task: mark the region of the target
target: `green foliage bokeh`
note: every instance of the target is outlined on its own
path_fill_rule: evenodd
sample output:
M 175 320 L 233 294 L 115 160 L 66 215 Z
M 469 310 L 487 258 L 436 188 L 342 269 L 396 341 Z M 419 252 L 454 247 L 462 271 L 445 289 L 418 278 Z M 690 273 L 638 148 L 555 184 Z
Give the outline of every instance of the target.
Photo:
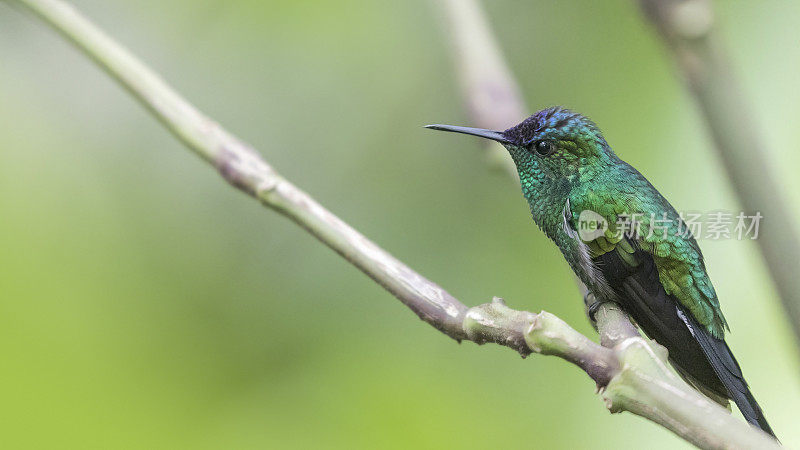
M 291 223 L 230 188 L 89 61 L 38 22 L 0 2 L 0 347 L 4 361 L 0 379 L 0 444 L 5 448 L 673 448 L 687 445 L 659 427 L 633 416 L 609 417 L 587 376 L 561 360 L 537 356 L 524 361 L 506 349 L 454 343 L 423 323 L 379 287 Z M 467 124 L 438 10 L 430 1 L 345 1 L 75 0 L 76 6 L 144 60 L 197 106 L 258 149 L 275 168 L 373 240 L 470 305 L 501 295 L 515 308 L 550 311 L 592 336 L 565 262 L 532 223 L 518 188 L 502 174 L 488 172 L 478 140 L 426 131 L 420 125 L 435 122 Z M 486 1 L 489 17 L 532 110 L 559 103 L 593 117 L 619 155 L 640 169 L 681 210 L 737 209 L 736 203 L 697 110 L 682 87 L 655 36 L 629 1 L 521 2 Z M 800 445 L 800 429 L 793 426 L 800 396 L 798 353 L 754 243 L 732 241 L 700 242 L 732 331 L 728 339 L 773 427 L 786 445 Z M 798 4 L 717 2 L 720 27 L 758 123 L 774 164 L 794 206 L 800 205 L 796 120 L 800 111 L 797 47 Z

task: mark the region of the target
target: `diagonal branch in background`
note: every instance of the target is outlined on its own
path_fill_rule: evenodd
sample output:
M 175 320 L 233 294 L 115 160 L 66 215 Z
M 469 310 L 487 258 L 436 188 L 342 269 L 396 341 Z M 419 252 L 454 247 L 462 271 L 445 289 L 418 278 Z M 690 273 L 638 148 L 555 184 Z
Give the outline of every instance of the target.
M 421 276 L 370 241 L 278 174 L 256 152 L 201 113 L 172 89 L 152 71 L 62 0 L 6 0 L 25 6 L 81 49 L 138 99 L 182 142 L 194 152 L 216 167 L 229 183 L 300 225 L 388 290 L 428 323 L 456 340 L 471 340 L 477 343 L 494 342 L 514 349 L 524 356 L 532 352 L 558 356 L 580 367 L 604 390 L 604 397 L 611 412 L 630 411 L 660 424 L 698 446 L 705 448 L 778 448 L 777 443 L 765 434 L 732 417 L 727 411 L 692 389 L 669 369 L 664 352 L 657 345 L 616 327 L 625 315 L 610 304 L 598 311 L 598 327 L 608 348 L 594 343 L 551 314 L 544 312 L 537 314 L 509 309 L 500 298 L 486 304 L 468 308 L 437 285 Z
M 503 55 L 479 0 L 433 0 L 442 10 L 447 27 L 455 65 L 455 72 L 459 79 L 462 95 L 472 126 L 493 130 L 503 130 L 518 123 L 522 118 L 527 116 L 525 102 L 518 84 Z M 516 167 L 506 150 L 498 143 L 487 140 L 485 144 L 489 150 L 489 161 L 492 166 L 502 167 L 516 182 L 518 175 Z M 573 277 L 582 296 L 586 299 L 588 290 L 579 278 Z M 636 332 L 632 324 L 627 327 L 632 334 Z
M 473 122 L 473 126 L 494 130 L 503 130 L 517 123 L 526 114 L 526 107 L 520 89 L 507 64 L 481 6 L 477 0 L 433 0 L 441 7 L 447 27 L 456 67 L 455 73 L 459 80 L 467 112 Z M 506 151 L 500 144 L 490 141 L 486 141 L 489 151 L 489 159 L 492 166 L 504 168 L 516 181 L 518 177 L 516 168 Z
M 711 0 L 640 0 L 640 4 L 647 18 L 651 21 L 670 50 L 679 71 L 705 119 L 728 177 L 744 209 L 751 213 L 759 212 L 764 216 L 757 241 L 794 332 L 796 343 L 800 346 L 800 278 L 787 258 L 796 258 L 800 253 L 800 242 L 796 225 L 787 211 L 792 211 L 776 181 L 769 163 L 769 154 L 742 91 L 732 74 L 731 65 L 721 41 L 714 29 L 714 16 Z

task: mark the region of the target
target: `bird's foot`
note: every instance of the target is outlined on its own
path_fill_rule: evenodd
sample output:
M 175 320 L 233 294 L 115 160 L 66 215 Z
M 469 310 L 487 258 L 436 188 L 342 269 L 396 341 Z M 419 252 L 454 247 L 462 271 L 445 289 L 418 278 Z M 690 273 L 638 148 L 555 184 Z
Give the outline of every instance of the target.
M 602 305 L 609 302 L 613 302 L 609 300 L 598 300 L 594 294 L 588 291 L 584 296 L 584 302 L 587 316 L 592 324 L 592 325 L 596 327 L 596 322 L 595 315 L 596 313 Z

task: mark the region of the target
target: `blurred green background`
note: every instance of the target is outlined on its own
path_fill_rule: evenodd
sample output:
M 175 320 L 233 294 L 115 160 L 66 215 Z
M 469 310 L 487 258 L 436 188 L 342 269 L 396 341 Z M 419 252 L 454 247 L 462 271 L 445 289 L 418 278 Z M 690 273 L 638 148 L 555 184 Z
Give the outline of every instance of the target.
M 0 346 L 2 350 L 0 444 L 6 448 L 523 448 L 688 448 L 667 431 L 630 414 L 610 417 L 585 374 L 556 358 L 534 357 L 524 361 L 508 349 L 454 343 L 420 321 L 394 298 L 294 225 L 232 189 L 172 137 L 108 77 L 38 21 L 0 1 Z M 76 6 L 156 69 L 196 105 L 256 147 L 281 172 L 365 234 L 470 305 L 500 294 L 515 308 L 552 311 L 592 337 L 568 269 L 557 250 L 533 225 L 518 186 L 501 174 L 487 170 L 479 141 L 424 131 L 420 125 L 435 122 L 466 124 L 438 8 L 429 1 L 75 0 Z M 493 0 L 486 10 L 532 110 L 559 103 L 589 115 L 600 125 L 617 153 L 645 173 L 679 210 L 738 209 L 695 106 L 675 76 L 659 42 L 630 1 L 523 2 Z M 752 241 L 701 241 L 732 332 L 728 339 L 773 427 L 786 445 L 799 447 L 800 363 L 776 296 Z M 758 126 L 793 206 L 800 205 L 800 183 L 797 178 L 800 105 L 798 37 L 800 2 L 717 2 L 718 20 L 739 77 L 751 101 Z

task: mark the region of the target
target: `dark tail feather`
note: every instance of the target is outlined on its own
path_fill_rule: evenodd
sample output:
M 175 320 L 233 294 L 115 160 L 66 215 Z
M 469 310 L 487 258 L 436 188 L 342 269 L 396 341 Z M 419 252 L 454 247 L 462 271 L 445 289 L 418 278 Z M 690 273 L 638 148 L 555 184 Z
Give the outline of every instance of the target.
M 774 436 L 773 432 L 766 420 L 761 409 L 749 390 L 738 364 L 724 340 L 715 338 L 688 313 L 684 311 L 678 300 L 666 293 L 661 283 L 653 258 L 641 250 L 636 250 L 637 265 L 631 266 L 614 251 L 605 253 L 596 259 L 597 265 L 610 284 L 614 286 L 623 307 L 636 321 L 642 330 L 650 337 L 668 349 L 672 365 L 701 391 L 717 402 L 727 405 L 727 397 L 734 401 L 747 421 Z
M 757 402 L 750 391 L 737 362 L 725 341 L 714 337 L 706 330 L 698 325 L 695 321 L 682 315 L 684 320 L 701 346 L 718 377 L 727 390 L 730 398 L 734 401 L 746 420 L 774 437 L 776 437 Z
M 764 431 L 777 439 L 774 432 L 767 421 L 760 407 L 746 385 L 744 387 L 744 392 L 739 392 L 736 394 L 732 395 L 734 401 L 748 422 L 757 426 Z

